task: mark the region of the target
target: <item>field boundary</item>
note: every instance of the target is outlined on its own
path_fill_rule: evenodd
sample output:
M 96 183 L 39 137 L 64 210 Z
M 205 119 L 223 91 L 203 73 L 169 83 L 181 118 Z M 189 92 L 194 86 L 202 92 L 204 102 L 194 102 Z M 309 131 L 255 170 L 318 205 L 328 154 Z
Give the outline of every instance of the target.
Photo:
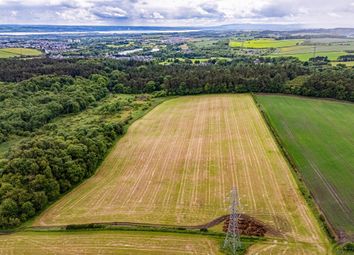
M 251 95 L 255 103 L 257 108 L 261 114 L 269 129 L 275 139 L 276 143 L 289 165 L 295 178 L 297 184 L 299 189 L 305 200 L 311 209 L 317 221 L 330 239 L 331 240 L 336 242 L 341 243 L 341 241 L 336 231 L 332 225 L 331 225 L 326 216 L 320 207 L 316 202 L 316 200 L 312 193 L 306 185 L 304 181 L 303 182 L 303 177 L 296 164 L 291 156 L 287 151 L 280 137 L 275 129 L 272 125 L 270 120 L 268 116 L 263 108 L 257 100 L 255 94 L 251 92 Z M 260 95 L 271 95 L 272 93 L 266 94 L 268 93 L 257 93 Z
M 222 223 L 229 218 L 230 215 L 226 214 L 228 215 L 223 215 L 214 219 L 209 222 L 203 224 L 193 225 L 177 225 L 165 224 L 151 223 L 129 222 L 101 222 L 82 224 L 54 225 L 56 226 L 33 226 L 28 229 L 35 230 L 48 230 L 53 229 L 68 230 L 91 229 L 100 229 L 122 227 L 133 227 L 156 230 L 157 229 L 162 229 L 185 230 L 199 230 L 202 232 L 208 232 L 208 229 L 218 225 Z M 245 214 L 239 214 L 240 217 L 245 220 L 249 220 L 262 225 L 266 229 L 266 233 L 274 237 L 280 237 L 283 235 L 279 231 L 267 225 L 261 221 Z M 255 237 L 264 237 L 253 234 L 249 235 L 244 235 L 252 238 Z
M 261 92 L 257 92 L 256 95 L 262 95 L 266 96 L 269 95 L 280 96 L 293 97 L 303 99 L 323 100 L 325 101 L 334 102 L 345 104 L 354 104 L 354 102 L 346 100 L 343 100 L 332 98 L 321 97 L 307 96 L 300 95 L 287 93 L 271 93 Z M 256 103 L 258 103 L 258 102 L 255 98 Z M 253 93 L 252 94 L 253 96 Z

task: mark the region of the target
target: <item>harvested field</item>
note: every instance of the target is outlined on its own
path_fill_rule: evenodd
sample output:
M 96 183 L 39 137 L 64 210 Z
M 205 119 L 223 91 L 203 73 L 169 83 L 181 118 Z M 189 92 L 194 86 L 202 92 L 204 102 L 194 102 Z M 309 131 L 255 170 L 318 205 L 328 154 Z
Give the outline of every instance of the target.
M 315 245 L 307 243 L 289 243 L 285 241 L 277 240 L 275 240 L 271 242 L 262 243 L 258 243 L 251 246 L 248 250 L 246 254 L 253 255 L 273 255 L 277 254 L 288 255 L 295 255 L 324 254 L 328 254 L 326 253 L 319 253 L 318 249 Z
M 328 219 L 338 232 L 338 236 L 343 241 L 347 239 L 354 240 L 354 147 L 354 104 L 333 101 L 274 95 L 266 95 L 262 96 L 257 96 L 257 100 L 261 103 L 272 124 L 283 142 L 285 147 L 294 161 L 302 175 L 305 182 Z
M 218 241 L 209 237 L 186 234 L 179 234 L 146 232 L 100 231 L 97 232 L 89 231 L 76 232 L 26 232 L 9 235 L 0 235 L 0 254 L 5 255 L 16 254 L 27 255 L 64 254 L 62 255 L 75 254 L 155 254 L 220 254 Z
M 193 225 L 202 224 L 227 213 L 229 200 L 228 195 L 233 186 L 237 187 L 242 207 L 241 211 L 260 220 L 271 227 L 281 232 L 287 240 L 313 243 L 323 253 L 328 247 L 327 240 L 298 190 L 296 183 L 288 166 L 250 95 L 203 95 L 177 98 L 164 102 L 130 127 L 127 133 L 116 145 L 103 163 L 96 175 L 68 194 L 37 218 L 34 224 L 43 226 L 101 222 L 123 221 L 179 225 Z

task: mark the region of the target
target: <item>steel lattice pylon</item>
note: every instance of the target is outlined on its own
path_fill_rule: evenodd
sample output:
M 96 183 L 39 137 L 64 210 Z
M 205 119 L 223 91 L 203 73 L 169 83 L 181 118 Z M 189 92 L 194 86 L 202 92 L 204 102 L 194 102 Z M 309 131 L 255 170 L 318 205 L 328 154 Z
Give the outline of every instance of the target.
M 224 241 L 224 249 L 225 249 L 229 248 L 232 253 L 232 254 L 236 254 L 237 250 L 241 247 L 240 235 L 238 225 L 238 220 L 239 216 L 237 208 L 238 206 L 238 200 L 237 193 L 235 188 L 233 188 L 231 192 L 231 201 L 230 212 L 228 228 L 225 240 Z

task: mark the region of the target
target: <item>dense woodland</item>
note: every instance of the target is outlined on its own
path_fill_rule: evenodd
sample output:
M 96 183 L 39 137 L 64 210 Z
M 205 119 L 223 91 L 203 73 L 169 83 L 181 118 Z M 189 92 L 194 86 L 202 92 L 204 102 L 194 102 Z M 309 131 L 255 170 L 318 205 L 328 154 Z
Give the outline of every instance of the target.
M 115 94 L 134 94 L 147 93 L 156 96 L 213 93 L 261 92 L 284 93 L 320 97 L 326 97 L 354 101 L 354 69 L 342 67 L 316 66 L 309 63 L 302 63 L 294 59 L 239 59 L 229 62 L 211 62 L 199 65 L 183 63 L 167 65 L 129 61 L 97 60 L 51 60 L 47 59 L 21 60 L 0 60 L 0 104 L 0 145 L 10 142 L 15 137 L 22 142 L 11 146 L 10 150 L 0 161 L 0 227 L 5 228 L 16 226 L 33 216 L 70 189 L 93 174 L 97 167 L 116 138 L 122 134 L 126 121 L 119 122 L 108 119 L 95 119 L 90 122 L 80 123 L 73 123 L 72 128 L 68 129 L 52 122 L 56 119 L 81 113 L 88 109 L 96 108 L 96 114 L 104 116 L 118 113 L 127 107 L 133 107 L 133 101 L 117 101 L 106 104 L 104 100 Z
M 101 62 L 96 61 L 72 59 L 58 60 L 46 58 L 24 60 L 16 59 L 12 59 L 0 59 L 0 81 L 9 82 L 17 82 L 28 79 L 35 76 L 40 75 L 47 75 L 51 74 L 62 75 L 68 75 L 74 77 L 79 76 L 87 78 L 92 74 L 100 72 L 103 66 Z
M 40 76 L 14 84 L 5 84 L 0 87 L 0 107 L 2 110 L 0 113 L 0 142 L 5 141 L 9 134 L 14 134 L 21 135 L 33 131 L 38 128 L 47 123 L 52 119 L 63 114 L 76 113 L 86 109 L 90 104 L 103 98 L 107 95 L 108 90 L 106 85 L 108 81 L 105 77 L 97 75 L 92 75 L 91 79 L 77 78 L 73 78 L 69 76 L 62 76 L 54 77 Z
M 251 58 L 239 57 L 230 62 L 223 62 L 211 61 L 199 64 L 177 63 L 165 66 L 155 62 L 143 62 L 104 60 L 54 60 L 50 59 L 16 60 L 0 60 L 0 81 L 9 82 L 19 82 L 38 75 L 65 75 L 73 77 L 79 77 L 90 78 L 92 74 L 99 74 L 107 78 L 109 83 L 108 89 L 113 92 L 122 93 L 142 93 L 158 91 L 161 93 L 182 95 L 187 94 L 238 92 L 265 92 L 282 93 L 326 97 L 350 101 L 354 101 L 353 90 L 353 81 L 354 69 L 349 67 L 335 67 L 319 65 L 315 63 L 301 62 L 293 58 Z M 307 79 L 296 86 L 287 86 L 288 82 L 299 76 L 306 75 Z

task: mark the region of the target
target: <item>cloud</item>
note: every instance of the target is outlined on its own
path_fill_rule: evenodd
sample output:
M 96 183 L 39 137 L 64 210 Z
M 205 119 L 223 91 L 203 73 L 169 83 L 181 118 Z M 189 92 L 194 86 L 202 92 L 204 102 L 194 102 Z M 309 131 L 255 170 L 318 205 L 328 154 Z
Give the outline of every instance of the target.
M 180 20 L 187 19 L 185 20 L 192 19 L 218 19 L 223 17 L 224 13 L 214 10 L 207 8 L 204 6 L 198 6 L 194 8 L 182 7 L 180 7 L 173 12 L 165 12 L 165 16 L 171 19 L 176 19 Z
M 295 24 L 301 23 L 305 25 L 326 27 L 341 26 L 354 26 L 353 14 L 354 10 L 354 0 L 244 0 L 240 1 L 232 0 L 175 0 L 171 1 L 163 0 L 0 0 L 0 23 L 78 24 L 141 25 L 157 24 L 166 25 L 187 25 L 192 26 L 225 24 L 230 23 L 280 23 Z
M 127 18 L 127 11 L 124 10 L 118 7 L 107 6 L 103 6 L 103 7 L 94 8 L 92 11 L 92 13 L 98 17 L 105 18 L 116 18 L 120 19 L 123 18 Z
M 79 8 L 65 8 L 61 10 L 59 10 L 56 12 L 57 18 L 58 18 L 63 21 L 63 23 L 67 24 L 68 23 L 76 23 L 81 21 L 84 20 L 87 22 L 96 22 L 98 18 L 89 11 L 85 9 Z
M 162 15 L 158 12 L 153 12 L 152 14 L 152 18 L 155 19 L 164 19 L 164 16 Z
M 255 15 L 261 17 L 273 17 L 280 18 L 294 15 L 296 14 L 296 10 L 295 10 L 291 8 L 290 9 L 288 5 L 280 4 L 281 5 L 273 3 L 268 5 L 267 5 L 260 9 L 254 11 Z
M 208 17 L 217 18 L 224 18 L 226 14 L 222 11 L 220 11 L 218 5 L 215 3 L 204 3 L 199 6 L 199 7 L 202 11 L 203 15 L 207 15 Z

